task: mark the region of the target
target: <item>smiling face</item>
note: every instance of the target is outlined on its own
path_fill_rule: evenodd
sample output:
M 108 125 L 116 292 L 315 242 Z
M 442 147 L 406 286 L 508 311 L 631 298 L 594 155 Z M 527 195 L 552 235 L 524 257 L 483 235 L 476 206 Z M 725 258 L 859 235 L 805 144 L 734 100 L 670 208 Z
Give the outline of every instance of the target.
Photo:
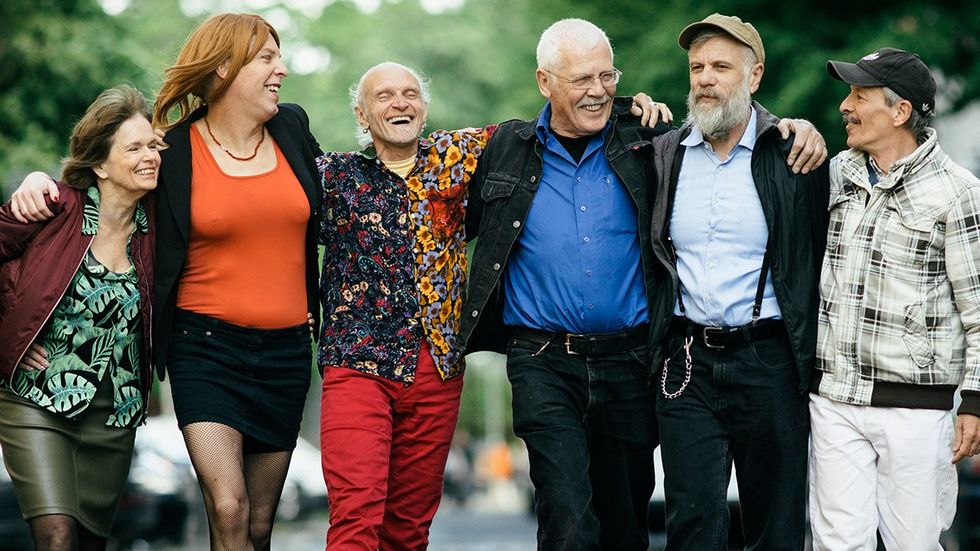
M 886 147 L 908 117 L 901 113 L 899 101 L 892 106 L 887 105 L 883 87 L 862 87 L 851 85 L 849 94 L 842 102 L 839 109 L 842 114 L 847 134 L 847 143 L 849 147 L 875 154 Z
M 415 155 L 418 147 L 418 139 L 426 123 L 427 109 L 419 82 L 409 71 L 395 64 L 383 64 L 370 70 L 363 78 L 360 99 L 354 109 L 359 125 L 370 133 L 379 159 L 388 161 L 403 160 Z
M 587 89 L 576 89 L 568 82 L 582 76 L 596 76 L 604 72 L 613 71 L 612 53 L 607 44 L 601 43 L 589 48 L 575 44 L 565 44 L 560 49 L 561 66 L 554 68 L 539 68 L 536 73 L 540 93 L 550 100 L 552 110 L 550 124 L 552 130 L 560 135 L 570 137 L 579 137 L 597 134 L 604 128 L 611 115 L 613 97 L 616 91 L 616 83 L 604 87 L 596 77 Z
M 140 196 L 156 188 L 160 156 L 158 149 L 158 139 L 146 117 L 138 115 L 132 117 L 121 124 L 113 137 L 108 156 L 105 161 L 92 167 L 98 178 L 98 186 L 113 186 L 122 191 Z
M 246 113 L 256 111 L 259 119 L 263 121 L 269 120 L 278 112 L 279 92 L 283 79 L 288 75 L 288 70 L 282 60 L 281 52 L 273 36 L 269 35 L 262 47 L 253 59 L 243 66 L 220 101 L 231 101 L 240 106 L 242 111 Z M 218 69 L 218 74 L 223 77 L 228 67 Z

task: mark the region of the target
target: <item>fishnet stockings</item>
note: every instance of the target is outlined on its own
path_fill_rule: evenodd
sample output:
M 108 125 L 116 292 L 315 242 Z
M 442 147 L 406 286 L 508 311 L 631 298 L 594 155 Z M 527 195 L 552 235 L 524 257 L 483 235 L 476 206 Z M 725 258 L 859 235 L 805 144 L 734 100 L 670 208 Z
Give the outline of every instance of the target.
M 273 522 L 291 457 L 291 451 L 278 451 L 267 453 L 242 454 L 242 434 L 223 424 L 211 422 L 200 422 L 187 425 L 181 430 L 202 491 L 208 516 L 211 550 L 246 551 L 269 551 Z

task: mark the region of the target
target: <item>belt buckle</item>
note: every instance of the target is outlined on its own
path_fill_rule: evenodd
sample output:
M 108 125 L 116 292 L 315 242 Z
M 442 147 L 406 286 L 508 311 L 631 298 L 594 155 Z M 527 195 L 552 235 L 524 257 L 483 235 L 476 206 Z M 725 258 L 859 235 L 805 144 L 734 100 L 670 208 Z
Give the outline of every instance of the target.
M 719 345 L 711 344 L 709 337 L 712 333 L 720 335 L 725 333 L 726 329 L 722 327 L 707 326 L 702 329 L 702 340 L 706 348 L 719 350 L 727 347 L 724 345 Z
M 564 343 L 565 349 L 567 354 L 572 355 L 580 355 L 582 354 L 571 350 L 571 344 L 570 339 L 574 337 L 581 337 L 584 335 L 578 334 L 565 334 L 564 339 Z

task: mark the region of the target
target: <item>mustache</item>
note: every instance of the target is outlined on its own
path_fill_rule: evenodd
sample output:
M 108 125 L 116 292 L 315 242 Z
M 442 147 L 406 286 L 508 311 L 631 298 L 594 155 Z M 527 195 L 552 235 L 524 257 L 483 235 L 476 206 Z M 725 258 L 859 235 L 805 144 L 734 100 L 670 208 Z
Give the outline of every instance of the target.
M 576 105 L 576 107 L 582 107 L 587 105 L 591 105 L 604 103 L 610 101 L 611 97 L 607 94 L 605 94 L 599 98 L 590 98 L 586 97 L 579 101 Z
M 842 121 L 845 126 L 848 124 L 859 124 L 859 120 L 855 117 L 852 116 L 848 114 L 842 114 Z
M 705 98 L 718 99 L 721 97 L 717 92 L 699 87 L 695 89 L 694 94 L 696 99 Z

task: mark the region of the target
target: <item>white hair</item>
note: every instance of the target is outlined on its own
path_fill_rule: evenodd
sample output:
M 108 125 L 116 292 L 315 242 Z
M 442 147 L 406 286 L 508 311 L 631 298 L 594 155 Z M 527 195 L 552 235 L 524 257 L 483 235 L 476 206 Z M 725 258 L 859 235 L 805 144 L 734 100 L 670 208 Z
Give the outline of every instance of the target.
M 554 23 L 542 33 L 537 46 L 536 55 L 538 69 L 555 70 L 562 65 L 562 48 L 571 45 L 576 45 L 589 51 L 600 44 L 605 44 L 609 49 L 611 59 L 613 50 L 610 42 L 604 31 L 591 22 L 581 19 L 568 18 L 560 20 Z
M 910 131 L 915 137 L 918 145 L 922 145 L 928 137 L 926 130 L 932 115 L 926 116 L 921 115 L 914 107 L 911 111 L 910 116 L 902 126 Z M 886 86 L 883 88 L 884 100 L 887 106 L 891 107 L 903 99 L 900 95 L 890 88 Z
M 430 102 L 430 80 L 419 72 L 405 65 L 391 61 L 386 61 L 373 66 L 363 73 L 357 82 L 348 89 L 351 108 L 359 107 L 363 110 L 365 109 L 363 93 L 364 84 L 367 76 L 374 71 L 383 68 L 399 68 L 411 74 L 418 84 L 423 103 L 427 106 Z M 365 148 L 373 143 L 373 138 L 370 132 L 365 132 L 355 117 L 354 122 L 354 136 L 360 147 Z

